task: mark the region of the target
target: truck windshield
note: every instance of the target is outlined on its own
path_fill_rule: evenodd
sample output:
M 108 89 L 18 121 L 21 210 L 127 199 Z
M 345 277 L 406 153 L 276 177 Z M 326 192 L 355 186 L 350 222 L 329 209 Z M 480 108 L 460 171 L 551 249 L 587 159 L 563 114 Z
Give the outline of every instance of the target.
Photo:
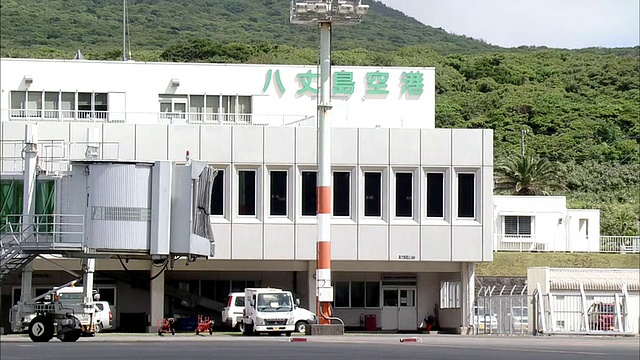
M 83 299 L 83 294 L 81 293 L 61 293 L 60 292 L 59 297 L 61 303 L 81 303 Z
M 258 294 L 257 303 L 257 310 L 266 312 L 273 311 L 271 312 L 281 311 L 283 312 L 292 310 L 291 294 L 282 292 L 284 293 L 278 293 Z

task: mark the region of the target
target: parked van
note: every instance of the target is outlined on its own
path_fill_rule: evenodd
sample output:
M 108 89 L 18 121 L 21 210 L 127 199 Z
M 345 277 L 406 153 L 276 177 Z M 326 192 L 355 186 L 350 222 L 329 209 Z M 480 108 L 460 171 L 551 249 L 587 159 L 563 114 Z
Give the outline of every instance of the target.
M 236 331 L 240 331 L 239 325 L 243 316 L 243 311 L 245 308 L 245 292 L 233 292 L 228 295 L 227 305 L 222 312 L 222 323 L 226 326 L 235 330 Z M 317 318 L 314 313 L 306 309 L 300 307 L 294 304 L 293 317 L 295 320 L 295 331 L 298 332 L 305 333 L 309 324 L 317 324 Z

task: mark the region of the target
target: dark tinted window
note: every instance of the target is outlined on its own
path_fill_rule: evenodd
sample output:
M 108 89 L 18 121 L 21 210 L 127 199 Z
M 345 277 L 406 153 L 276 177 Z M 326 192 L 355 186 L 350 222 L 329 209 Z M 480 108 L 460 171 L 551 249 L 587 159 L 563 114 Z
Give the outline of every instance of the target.
M 350 216 L 350 172 L 334 172 L 333 177 L 333 216 Z
M 442 218 L 444 214 L 444 173 L 427 173 L 427 187 L 426 191 L 427 197 L 427 217 Z
M 315 216 L 317 212 L 317 173 L 314 171 L 303 171 L 301 175 L 302 175 L 302 190 L 301 188 L 302 196 L 302 216 Z
M 287 171 L 270 171 L 270 214 L 277 216 L 287 216 Z
M 213 184 L 212 193 L 211 206 L 210 215 L 224 215 L 224 170 L 219 170 L 214 180 Z
M 365 197 L 364 202 L 364 216 L 373 216 L 377 217 L 381 216 L 381 173 L 377 172 L 370 172 L 364 174 L 364 193 Z
M 255 206 L 256 202 L 256 172 L 252 170 L 243 170 L 239 172 L 239 205 L 239 215 L 256 215 L 256 210 Z
M 413 203 L 412 195 L 413 193 L 413 180 L 412 173 L 396 173 L 396 217 L 412 217 Z
M 475 175 L 470 173 L 465 173 L 463 174 L 458 174 L 458 217 L 465 218 L 475 218 Z

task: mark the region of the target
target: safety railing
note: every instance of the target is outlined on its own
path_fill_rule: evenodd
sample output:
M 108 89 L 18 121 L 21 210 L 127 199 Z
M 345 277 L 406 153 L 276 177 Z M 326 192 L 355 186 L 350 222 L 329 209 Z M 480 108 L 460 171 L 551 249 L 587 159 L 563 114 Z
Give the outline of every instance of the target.
M 71 110 L 42 110 L 2 109 L 2 118 L 12 121 L 64 122 L 124 123 L 139 124 L 199 124 L 222 125 L 245 125 L 268 126 L 316 126 L 316 116 L 311 114 L 269 114 L 235 113 L 184 112 L 140 112 L 118 111 L 93 111 Z
M 74 247 L 81 247 L 83 243 L 84 233 L 84 215 L 51 214 L 44 215 L 7 215 L 7 222 L 3 227 L 0 236 L 0 247 L 4 252 L 8 252 L 13 248 L 24 250 L 37 249 L 53 249 L 61 246 Z
M 494 234 L 493 244 L 495 252 L 581 252 L 604 253 L 640 253 L 640 236 L 594 236 L 576 235 L 560 236 L 526 235 Z

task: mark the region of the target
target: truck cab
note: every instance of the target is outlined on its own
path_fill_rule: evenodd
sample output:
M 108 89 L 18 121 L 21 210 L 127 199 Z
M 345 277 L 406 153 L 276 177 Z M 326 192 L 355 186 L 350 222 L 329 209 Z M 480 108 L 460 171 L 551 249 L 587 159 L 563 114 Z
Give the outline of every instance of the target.
M 240 328 L 244 335 L 258 335 L 262 333 L 267 333 L 275 335 L 284 334 L 289 337 L 295 330 L 295 319 L 293 315 L 294 305 L 292 292 L 274 288 L 247 288 L 245 291 L 245 297 L 243 314 L 240 325 Z

